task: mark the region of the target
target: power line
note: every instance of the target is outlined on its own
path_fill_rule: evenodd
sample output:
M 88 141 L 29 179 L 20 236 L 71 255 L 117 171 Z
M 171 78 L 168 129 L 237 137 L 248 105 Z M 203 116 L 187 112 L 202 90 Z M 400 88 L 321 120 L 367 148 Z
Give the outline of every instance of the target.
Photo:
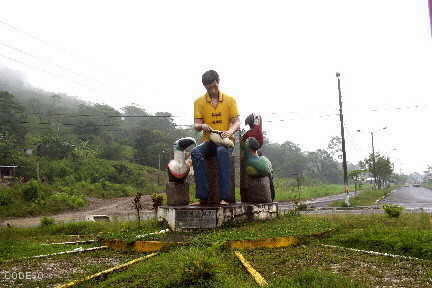
M 42 43 L 45 45 L 49 46 L 49 44 L 47 41 L 43 40 L 36 36 L 21 29 L 9 23 L 2 17 L 0 17 L 0 24 L 7 26 L 10 29 L 23 34 L 32 39 Z
M 65 79 L 65 77 L 61 75 L 57 74 L 42 68 L 24 62 L 8 56 L 1 54 L 0 53 L 0 57 L 7 59 L 7 60 L 15 62 L 19 64 L 27 67 L 31 69 L 35 69 L 52 76 L 63 79 L 69 81 L 82 88 L 82 86 L 84 86 L 89 89 L 94 90 L 94 88 L 92 87 L 87 86 L 87 84 L 75 80 L 71 80 Z
M 77 59 L 70 50 L 66 49 L 66 48 L 55 45 L 39 37 L 32 33 L 27 32 L 24 30 L 14 25 L 9 23 L 10 22 L 5 19 L 5 17 L 0 16 L 0 24 L 1 24 L 9 28 L 10 30 L 24 34 L 26 36 L 31 39 L 41 43 L 42 44 L 49 48 L 60 52 L 68 56 L 73 60 L 73 59 Z M 89 57 L 86 57 L 80 56 L 77 58 L 81 58 L 78 61 L 88 66 L 88 64 L 84 60 L 88 61 Z M 93 81 L 95 81 L 103 85 L 104 83 L 92 77 Z M 102 70 L 106 70 L 106 66 L 102 67 L 101 65 L 96 63 L 96 65 L 104 69 Z M 94 60 L 93 62 L 93 66 L 95 64 Z M 118 74 L 120 73 L 116 72 L 114 73 Z
M 21 49 L 8 44 L 0 41 L 0 45 L 9 49 L 19 52 L 19 53 L 38 60 L 40 63 L 41 59 L 43 61 L 48 61 L 52 63 L 50 64 L 55 66 L 59 69 L 72 74 L 76 76 L 84 79 L 88 81 L 95 81 L 100 82 L 96 79 L 87 79 L 87 77 L 82 75 L 82 74 L 76 72 L 69 68 L 62 65 L 58 64 L 47 58 L 43 59 L 39 56 L 37 56 L 29 52 L 25 51 Z

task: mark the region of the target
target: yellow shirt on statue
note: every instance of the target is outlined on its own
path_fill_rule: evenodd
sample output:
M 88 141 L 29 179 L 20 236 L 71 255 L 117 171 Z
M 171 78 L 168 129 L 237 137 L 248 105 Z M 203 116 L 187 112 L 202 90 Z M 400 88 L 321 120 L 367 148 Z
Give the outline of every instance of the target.
M 203 122 L 208 125 L 215 130 L 225 131 L 229 129 L 231 123 L 231 119 L 239 116 L 236 100 L 232 97 L 220 91 L 219 94 L 219 100 L 217 106 L 213 107 L 211 103 L 211 98 L 207 93 L 199 98 L 194 102 L 194 119 L 203 119 Z M 204 141 L 209 141 L 209 133 L 204 132 Z

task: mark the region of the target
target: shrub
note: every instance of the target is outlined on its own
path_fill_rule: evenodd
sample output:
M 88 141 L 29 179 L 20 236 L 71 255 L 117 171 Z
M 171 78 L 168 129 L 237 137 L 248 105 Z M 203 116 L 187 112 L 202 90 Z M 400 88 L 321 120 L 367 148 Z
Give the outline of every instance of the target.
M 184 264 L 181 268 L 181 276 L 179 280 L 175 285 L 177 287 L 190 287 L 192 286 L 205 287 L 205 285 L 210 280 L 214 279 L 217 271 L 217 266 L 210 261 L 202 257 L 196 259 L 192 259 Z
M 43 226 L 49 226 L 55 224 L 55 220 L 53 218 L 49 217 L 42 217 L 40 220 L 40 225 Z
M 383 208 L 385 212 L 389 217 L 398 218 L 403 210 L 403 207 L 396 205 L 386 204 L 388 205 L 384 205 Z
M 86 203 L 86 201 L 79 195 L 70 195 L 66 193 L 62 192 L 60 192 L 52 195 L 48 197 L 48 202 L 51 202 L 51 205 L 75 209 L 81 207 L 83 207 Z
M 296 203 L 295 205 L 295 209 L 298 211 L 303 211 L 307 210 L 308 206 L 307 208 L 307 204 L 303 203 Z
M 0 189 L 0 206 L 5 206 L 10 205 L 13 201 L 12 197 L 12 193 L 11 189 Z
M 162 205 L 163 201 L 163 195 L 157 193 L 153 193 L 151 197 L 151 198 L 153 202 L 153 208 L 156 209 L 160 206 Z
M 28 183 L 22 186 L 22 194 L 24 199 L 29 202 L 35 200 L 40 196 L 41 188 L 38 182 L 34 180 L 33 180 Z

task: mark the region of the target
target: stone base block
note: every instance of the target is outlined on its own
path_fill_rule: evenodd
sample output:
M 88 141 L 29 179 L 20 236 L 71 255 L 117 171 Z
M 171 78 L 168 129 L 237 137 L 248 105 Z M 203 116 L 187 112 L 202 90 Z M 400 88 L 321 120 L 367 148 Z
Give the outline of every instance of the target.
M 188 205 L 189 203 L 189 184 L 185 182 L 185 183 L 168 182 L 166 185 L 167 203 L 168 205 L 173 206 L 179 206 Z
M 241 201 L 248 203 L 268 203 L 272 202 L 271 195 L 270 185 L 270 181 L 269 177 L 261 177 L 257 178 L 251 177 L 245 174 L 242 174 L 242 180 L 240 190 L 241 188 Z
M 237 203 L 226 206 L 193 206 L 189 205 L 185 206 L 159 206 L 157 213 L 157 219 L 160 221 L 166 221 L 171 229 L 174 231 L 181 231 L 185 232 L 189 231 L 205 229 L 213 229 L 222 225 L 223 223 L 231 221 L 260 220 L 267 220 L 277 217 L 278 213 L 278 205 L 277 201 L 272 203 L 255 204 Z

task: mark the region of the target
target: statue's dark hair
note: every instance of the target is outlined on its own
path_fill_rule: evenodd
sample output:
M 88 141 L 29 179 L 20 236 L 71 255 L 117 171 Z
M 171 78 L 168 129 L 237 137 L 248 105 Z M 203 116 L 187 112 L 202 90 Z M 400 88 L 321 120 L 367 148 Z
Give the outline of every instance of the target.
M 202 82 L 204 86 L 206 86 L 214 82 L 215 81 L 219 82 L 219 76 L 217 72 L 213 70 L 207 70 L 202 76 Z

